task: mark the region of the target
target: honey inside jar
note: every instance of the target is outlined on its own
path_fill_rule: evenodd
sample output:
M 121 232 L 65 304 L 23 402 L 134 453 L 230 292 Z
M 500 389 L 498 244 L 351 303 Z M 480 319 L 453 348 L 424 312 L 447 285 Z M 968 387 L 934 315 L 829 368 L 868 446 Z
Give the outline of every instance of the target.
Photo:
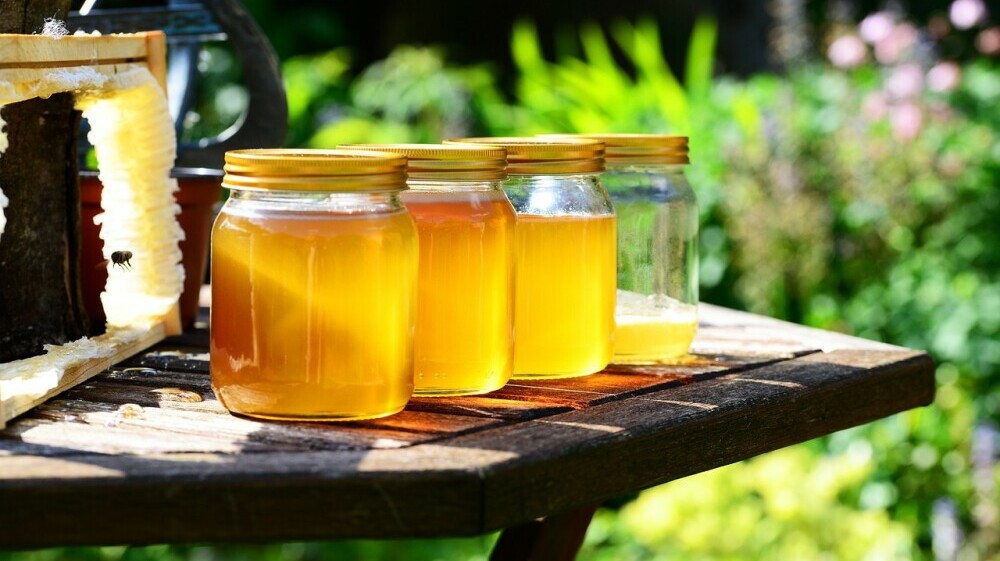
M 514 276 L 513 254 L 515 213 L 501 187 L 501 182 L 506 176 L 506 150 L 493 146 L 424 144 L 388 144 L 384 145 L 347 145 L 340 148 L 384 151 L 405 155 L 408 160 L 408 190 L 400 196 L 415 220 L 419 239 L 419 282 L 413 370 L 416 396 L 448 396 L 481 394 L 501 388 L 513 374 L 514 320 Z
M 589 375 L 602 370 L 611 359 L 616 295 L 616 221 L 614 209 L 598 175 L 604 168 L 604 143 L 587 139 L 547 139 L 516 137 L 483 137 L 451 140 L 445 142 L 485 144 L 503 147 L 507 151 L 508 177 L 502 186 L 516 213 L 515 238 L 515 320 L 514 379 L 566 378 Z
M 412 337 L 416 302 L 417 240 L 412 218 L 400 204 L 397 193 L 337 192 L 323 193 L 235 190 L 216 221 L 212 243 L 212 291 L 211 358 L 212 386 L 221 402 L 232 411 L 266 419 L 337 420 L 372 418 L 395 413 L 403 408 L 412 394 Z
M 502 191 L 479 191 L 458 193 L 424 192 L 409 190 L 402 199 L 416 221 L 420 244 L 419 309 L 415 335 L 415 392 L 420 395 L 456 395 L 488 392 L 503 386 L 511 376 L 513 367 L 513 270 L 514 212 Z
M 519 214 L 516 230 L 515 332 L 518 340 L 515 349 L 515 372 L 517 377 L 537 377 L 532 373 L 543 373 L 547 378 L 584 375 L 601 370 L 612 357 L 612 335 L 614 331 L 616 242 L 614 216 L 538 216 Z
M 616 321 L 614 344 L 614 361 L 621 363 L 653 363 L 667 361 L 683 356 L 688 352 L 697 330 L 697 306 L 685 304 L 661 295 L 649 296 L 619 289 L 617 298 Z

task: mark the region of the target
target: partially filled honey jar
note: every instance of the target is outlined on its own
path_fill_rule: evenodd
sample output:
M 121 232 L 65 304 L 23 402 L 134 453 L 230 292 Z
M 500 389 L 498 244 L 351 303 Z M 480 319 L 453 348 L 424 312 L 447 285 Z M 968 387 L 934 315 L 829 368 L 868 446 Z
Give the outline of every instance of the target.
M 653 363 L 671 360 L 687 354 L 696 332 L 698 293 L 698 209 L 695 195 L 683 171 L 689 162 L 687 137 L 658 134 L 587 134 L 583 135 L 545 135 L 546 138 L 588 138 L 605 142 L 606 169 L 602 180 L 614 203 L 618 220 L 618 287 L 614 363 Z
M 224 185 L 232 192 L 214 224 L 212 239 L 212 302 L 210 342 L 212 386 L 222 404 L 231 411 L 261 418 L 326 421 L 374 418 L 399 412 L 413 392 L 413 334 L 415 318 L 418 247 L 415 226 L 399 195 L 406 187 L 406 157 L 375 152 L 287 150 L 242 150 L 227 152 Z
M 402 194 L 402 200 L 416 222 L 420 249 L 418 305 L 414 353 L 415 394 L 429 396 L 467 395 L 485 393 L 502 387 L 512 376 L 514 340 L 514 274 L 513 259 L 515 214 L 500 185 L 506 174 L 506 153 L 504 148 L 485 146 L 398 144 L 343 146 L 339 148 L 375 150 L 404 154 L 408 159 L 408 190 Z
M 526 138 L 478 138 L 450 141 L 498 145 L 507 149 L 508 175 L 503 187 L 517 214 L 515 233 L 515 322 L 514 377 L 525 379 L 558 378 L 588 375 L 602 370 L 611 358 L 614 326 L 616 251 L 616 219 L 610 200 L 599 179 L 604 167 L 602 143 L 589 140 L 550 140 Z

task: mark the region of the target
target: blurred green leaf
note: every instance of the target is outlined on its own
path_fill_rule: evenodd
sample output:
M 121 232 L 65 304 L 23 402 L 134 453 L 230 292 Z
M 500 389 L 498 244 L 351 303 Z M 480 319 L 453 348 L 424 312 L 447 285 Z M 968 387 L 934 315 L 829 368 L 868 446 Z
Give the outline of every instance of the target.
M 687 59 L 685 71 L 685 86 L 690 96 L 699 99 L 706 97 L 711 86 L 713 74 L 718 27 L 717 22 L 714 18 L 706 16 L 700 16 L 695 22 L 687 53 Z

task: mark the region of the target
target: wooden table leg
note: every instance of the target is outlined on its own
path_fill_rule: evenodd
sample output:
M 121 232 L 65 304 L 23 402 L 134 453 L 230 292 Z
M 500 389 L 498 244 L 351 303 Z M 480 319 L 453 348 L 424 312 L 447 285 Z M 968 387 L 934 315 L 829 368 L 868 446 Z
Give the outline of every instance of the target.
M 491 553 L 490 561 L 573 561 L 581 546 L 588 526 L 598 505 L 592 505 L 556 515 L 532 521 L 528 523 L 506 529 L 502 532 Z

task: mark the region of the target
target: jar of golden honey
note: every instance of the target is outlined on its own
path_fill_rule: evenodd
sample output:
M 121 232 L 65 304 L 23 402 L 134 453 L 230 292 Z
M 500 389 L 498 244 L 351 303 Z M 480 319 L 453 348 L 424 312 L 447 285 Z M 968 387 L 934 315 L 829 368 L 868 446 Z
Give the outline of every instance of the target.
M 400 196 L 416 222 L 420 246 L 418 305 L 414 352 L 415 395 L 448 396 L 486 393 L 502 387 L 511 377 L 513 370 L 514 320 L 514 275 L 513 259 L 515 214 L 500 185 L 506 174 L 506 153 L 503 148 L 486 146 L 398 144 L 343 146 L 339 148 L 375 150 L 403 154 L 408 158 L 408 190 Z
M 686 354 L 696 333 L 698 293 L 698 209 L 695 195 L 683 171 L 689 161 L 687 137 L 656 134 L 588 134 L 584 135 L 545 135 L 546 138 L 584 137 L 605 142 L 606 172 L 601 176 L 615 206 L 618 219 L 618 289 L 614 363 L 653 363 L 671 360 Z
M 604 167 L 602 143 L 589 140 L 548 140 L 533 138 L 476 138 L 450 141 L 497 145 L 507 149 L 508 175 L 503 187 L 517 214 L 515 233 L 515 323 L 514 378 L 533 379 L 583 376 L 603 370 L 611 358 L 615 302 L 615 250 L 616 222 L 613 207 L 598 176 Z
M 261 418 L 323 421 L 374 418 L 399 412 L 413 393 L 413 333 L 415 317 L 418 248 L 416 228 L 399 195 L 406 187 L 406 160 L 404 156 L 374 152 L 287 150 L 241 150 L 227 152 L 224 185 L 232 193 L 215 222 L 212 237 L 212 299 L 210 345 L 212 387 L 222 404 L 231 411 Z

